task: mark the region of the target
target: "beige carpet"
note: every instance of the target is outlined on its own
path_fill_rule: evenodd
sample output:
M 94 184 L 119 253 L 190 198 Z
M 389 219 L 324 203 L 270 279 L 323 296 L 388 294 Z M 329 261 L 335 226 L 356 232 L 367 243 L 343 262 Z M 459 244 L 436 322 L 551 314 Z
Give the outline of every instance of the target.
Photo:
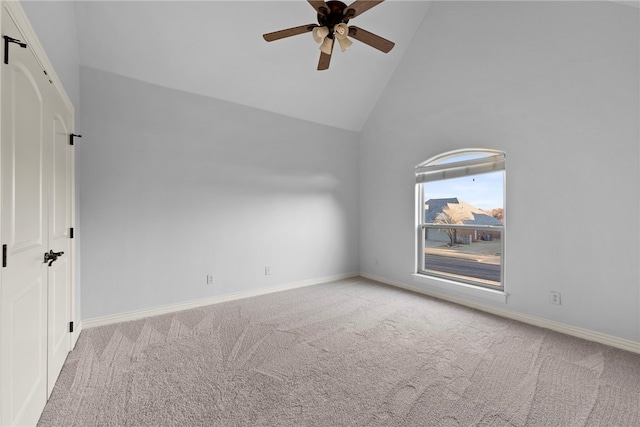
M 142 425 L 163 426 L 499 426 L 584 426 L 640 426 L 640 355 L 577 339 L 357 278 L 83 331 L 75 350 L 70 355 L 38 425 L 47 426 Z

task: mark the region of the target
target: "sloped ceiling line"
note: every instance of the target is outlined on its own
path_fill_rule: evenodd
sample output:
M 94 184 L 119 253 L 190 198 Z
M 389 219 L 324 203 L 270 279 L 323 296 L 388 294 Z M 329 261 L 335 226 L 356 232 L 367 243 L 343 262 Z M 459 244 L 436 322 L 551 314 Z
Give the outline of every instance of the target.
M 81 65 L 187 92 L 200 94 L 334 127 L 356 131 L 361 129 L 426 14 L 430 2 L 389 0 L 357 17 L 357 24 L 395 42 L 397 46 L 387 55 L 360 43 L 354 43 L 346 53 L 335 52 L 330 71 L 317 72 L 318 46 L 310 33 L 270 43 L 263 41 L 262 33 L 304 24 L 315 20 L 315 12 L 306 1 L 125 1 L 83 1 L 75 3 Z

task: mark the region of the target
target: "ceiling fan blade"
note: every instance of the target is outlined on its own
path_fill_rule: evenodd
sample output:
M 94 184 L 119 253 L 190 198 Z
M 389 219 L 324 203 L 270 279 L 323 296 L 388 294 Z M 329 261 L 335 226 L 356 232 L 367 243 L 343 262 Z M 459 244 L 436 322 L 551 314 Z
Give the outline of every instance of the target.
M 344 14 L 347 18 L 351 19 L 361 14 L 383 2 L 384 0 L 373 1 L 359 0 L 355 0 L 351 5 L 347 6 L 344 10 Z
M 324 70 L 328 69 L 330 64 L 332 54 L 327 54 L 321 51 L 317 70 Z M 336 40 L 332 40 L 331 47 L 331 52 L 332 52 L 335 41 Z
M 307 25 L 300 26 L 265 34 L 264 33 L 263 38 L 268 42 L 274 41 L 276 40 L 305 33 L 312 31 L 312 30 L 319 25 L 315 24 L 309 24 Z
M 395 45 L 395 43 L 381 37 L 377 35 L 367 31 L 355 26 L 349 26 L 349 36 L 381 51 L 387 54 Z
M 307 0 L 310 5 L 321 15 L 323 16 L 327 14 L 328 14 L 328 9 L 326 3 L 322 0 Z

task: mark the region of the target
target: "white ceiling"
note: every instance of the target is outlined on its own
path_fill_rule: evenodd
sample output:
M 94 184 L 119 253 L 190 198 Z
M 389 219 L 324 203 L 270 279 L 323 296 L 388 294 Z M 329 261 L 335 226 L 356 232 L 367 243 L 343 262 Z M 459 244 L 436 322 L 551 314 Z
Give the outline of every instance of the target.
M 349 51 L 342 53 L 336 46 L 329 71 L 316 71 L 320 50 L 310 33 L 268 43 L 263 40 L 261 34 L 306 24 L 316 23 L 316 11 L 305 1 L 85 1 L 76 3 L 80 56 L 80 64 L 171 88 L 221 99 L 331 126 L 357 131 L 361 129 L 430 6 L 428 1 L 388 0 L 349 22 L 393 41 L 397 44 L 390 53 L 385 54 L 355 40 Z

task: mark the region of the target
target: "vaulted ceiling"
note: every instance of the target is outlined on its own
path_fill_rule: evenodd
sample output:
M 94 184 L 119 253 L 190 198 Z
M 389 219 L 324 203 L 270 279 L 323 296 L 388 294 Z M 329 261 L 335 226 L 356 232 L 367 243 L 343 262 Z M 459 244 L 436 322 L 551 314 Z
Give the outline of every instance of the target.
M 358 131 L 364 124 L 427 12 L 430 2 L 418 1 L 388 0 L 353 19 L 351 23 L 393 41 L 397 44 L 390 53 L 385 54 L 357 41 L 343 54 L 336 46 L 329 71 L 316 71 L 320 48 L 309 33 L 267 43 L 261 34 L 301 25 L 316 23 L 316 12 L 307 1 L 236 1 L 85 1 L 75 3 L 81 65 L 180 90 L 217 98 L 331 126 Z

